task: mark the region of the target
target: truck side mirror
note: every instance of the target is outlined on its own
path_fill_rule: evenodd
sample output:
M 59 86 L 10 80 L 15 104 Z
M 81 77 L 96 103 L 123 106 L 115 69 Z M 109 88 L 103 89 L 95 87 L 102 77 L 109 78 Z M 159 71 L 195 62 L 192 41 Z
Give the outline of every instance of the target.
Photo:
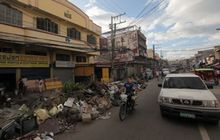
M 213 85 L 207 84 L 207 88 L 209 89 L 213 89 Z

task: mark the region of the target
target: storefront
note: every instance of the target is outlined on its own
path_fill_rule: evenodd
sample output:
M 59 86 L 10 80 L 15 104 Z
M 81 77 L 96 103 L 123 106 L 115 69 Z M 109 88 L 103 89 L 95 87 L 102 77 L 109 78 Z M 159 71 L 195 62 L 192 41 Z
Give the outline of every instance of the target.
M 94 72 L 94 66 L 92 65 L 87 64 L 83 65 L 80 65 L 76 66 L 74 73 L 75 75 L 75 82 L 88 82 L 92 80 L 93 78 L 94 80 L 95 73 L 94 75 L 95 70 Z
M 55 64 L 54 73 L 54 77 L 56 77 L 62 81 L 65 82 L 65 81 L 74 80 L 74 70 L 75 64 L 73 62 L 69 61 L 56 61 Z
M 0 85 L 5 87 L 7 91 L 13 91 L 14 88 L 15 90 L 16 86 L 16 69 L 12 69 L 2 68 L 0 70 Z
M 3 82 L 6 87 L 12 89 L 10 90 L 14 90 L 16 86 L 16 82 L 21 78 L 24 77 L 28 79 L 47 78 L 49 78 L 50 77 L 49 60 L 47 56 L 28 55 L 24 54 L 8 53 L 4 53 L 0 52 L 0 74 L 1 82 Z
M 28 78 L 29 80 L 38 79 L 45 79 L 50 78 L 50 69 L 48 68 L 22 68 L 21 71 L 21 77 Z
M 110 71 L 111 65 L 109 64 L 96 64 L 95 69 L 95 76 L 96 80 L 101 81 L 108 82 L 110 79 Z

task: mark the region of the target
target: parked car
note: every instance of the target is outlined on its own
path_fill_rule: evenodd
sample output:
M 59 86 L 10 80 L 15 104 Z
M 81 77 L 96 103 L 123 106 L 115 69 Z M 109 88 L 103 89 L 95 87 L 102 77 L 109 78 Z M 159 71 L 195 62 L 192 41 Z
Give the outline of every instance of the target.
M 205 119 L 210 121 L 213 123 L 218 124 L 218 122 L 220 118 L 220 107 L 219 102 L 212 92 L 210 92 L 208 88 L 213 88 L 213 86 L 211 85 L 206 85 L 200 77 L 194 74 L 170 74 L 165 77 L 163 84 L 158 84 L 159 87 L 162 87 L 158 98 L 161 114 L 163 116 L 168 115 L 172 115 L 186 118 L 199 119 Z

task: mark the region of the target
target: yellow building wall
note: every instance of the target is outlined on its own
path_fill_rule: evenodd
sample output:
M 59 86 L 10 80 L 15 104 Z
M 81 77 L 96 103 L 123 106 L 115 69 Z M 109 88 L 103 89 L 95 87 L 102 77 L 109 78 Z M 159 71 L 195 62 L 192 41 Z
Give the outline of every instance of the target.
M 63 21 L 53 17 L 51 17 L 47 14 L 44 14 L 31 9 L 22 7 L 23 6 L 17 6 L 13 5 L 11 6 L 17 9 L 23 13 L 23 27 L 34 29 L 39 30 L 37 31 L 41 31 L 43 30 L 36 29 L 36 18 L 39 17 L 49 18 L 50 19 L 58 24 L 58 35 L 62 35 L 61 36 L 57 36 L 57 34 L 50 33 L 48 34 L 42 35 L 42 33 L 38 33 L 35 31 L 31 31 L 27 30 L 24 31 L 24 35 L 36 37 L 45 39 L 49 39 L 59 41 L 66 43 L 65 37 L 67 36 L 67 28 L 72 27 L 76 28 L 77 30 L 81 32 L 81 40 L 83 41 L 77 40 L 70 40 L 70 43 L 81 45 L 87 45 L 87 35 L 93 34 L 96 38 L 97 42 L 97 44 L 93 46 L 99 47 L 97 46 L 101 45 L 99 44 L 99 40 L 101 32 L 101 28 L 96 25 L 86 16 L 82 14 L 77 15 L 82 17 L 80 18 L 76 17 L 72 15 L 72 18 L 74 18 L 74 21 L 79 22 L 80 26 L 79 28 L 76 24 L 75 26 L 71 20 L 72 23 L 68 22 L 68 18 L 64 19 L 67 20 L 67 21 Z M 53 12 L 54 15 L 65 12 L 65 7 L 58 3 L 53 0 L 37 0 L 39 1 L 31 0 L 18 0 L 26 4 L 31 4 L 34 6 L 41 8 L 44 10 L 46 9 L 43 8 L 51 4 L 60 8 L 54 8 L 56 9 L 60 9 L 56 12 Z M 49 6 L 46 10 L 54 10 L 53 6 Z M 86 21 L 88 26 L 84 26 L 84 21 L 81 21 L 82 18 Z M 97 32 L 96 33 L 95 35 L 92 31 L 93 31 Z M 65 17 L 64 16 L 63 14 L 61 18 Z
M 79 26 L 87 29 L 98 34 L 99 36 L 101 33 L 101 27 L 98 26 L 91 21 L 88 16 L 79 9 L 77 7 L 66 0 L 17 0 L 27 5 L 31 5 L 40 9 L 53 15 L 55 15 L 59 17 L 66 21 L 68 21 Z M 64 13 L 67 12 L 70 14 L 71 14 L 71 19 L 64 16 Z

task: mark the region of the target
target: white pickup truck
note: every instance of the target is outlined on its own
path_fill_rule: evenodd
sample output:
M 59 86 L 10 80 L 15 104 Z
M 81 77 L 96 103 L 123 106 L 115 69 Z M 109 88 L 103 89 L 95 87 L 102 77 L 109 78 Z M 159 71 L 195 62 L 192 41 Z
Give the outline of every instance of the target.
M 209 121 L 217 125 L 220 118 L 220 105 L 218 100 L 208 88 L 212 88 L 214 87 L 210 86 L 207 87 L 200 77 L 194 74 L 168 74 L 165 78 L 163 82 L 163 84 L 158 84 L 159 87 L 162 87 L 159 95 L 158 100 L 162 116 L 169 115 L 173 115 L 181 117 L 196 119 L 204 119 Z

